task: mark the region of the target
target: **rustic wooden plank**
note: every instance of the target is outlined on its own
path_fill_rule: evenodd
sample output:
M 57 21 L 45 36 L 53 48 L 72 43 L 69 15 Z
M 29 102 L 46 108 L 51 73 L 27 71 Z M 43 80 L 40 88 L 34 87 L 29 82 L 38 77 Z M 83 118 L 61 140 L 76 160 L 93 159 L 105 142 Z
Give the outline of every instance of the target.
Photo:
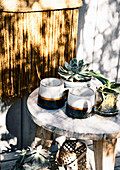
M 40 41 L 41 39 L 40 44 L 41 47 L 40 52 L 40 56 L 43 56 L 41 57 L 40 57 L 40 61 L 41 69 L 40 67 L 41 71 L 41 76 L 45 75 L 43 74 L 44 72 L 44 60 L 42 59 L 44 59 L 43 55 L 44 53 L 44 49 L 43 45 L 42 45 L 44 40 L 43 37 L 43 32 L 42 34 L 44 27 L 43 26 L 43 22 L 42 22 L 44 15 L 43 11 L 41 14 L 40 12 Z M 52 30 L 52 27 L 51 28 Z
M 48 62 L 48 52 L 47 54 L 48 46 L 48 34 L 46 34 L 47 30 L 48 21 L 47 20 L 47 13 L 45 12 L 44 11 L 43 16 L 44 16 L 42 22 L 44 28 L 42 36 L 43 36 L 43 54 L 44 60 L 43 58 L 44 63 L 43 68 L 44 73 L 43 73 L 46 78 L 48 67 L 47 62 L 48 64 L 47 60 Z
M 2 20 L 1 34 L 3 41 L 3 52 L 0 52 L 2 55 L 0 63 L 2 63 L 2 69 L 0 73 L 1 80 L 2 92 L 1 96 L 6 100 L 10 97 L 11 98 L 18 97 L 22 97 L 27 94 L 31 92 L 31 90 L 39 86 L 39 79 L 46 77 L 57 77 L 59 76 L 57 72 L 59 65 L 63 65 L 65 60 L 70 60 L 71 58 L 76 56 L 76 47 L 77 31 L 78 9 L 72 9 L 73 10 L 68 10 L 46 11 L 42 12 L 20 13 L 13 13 L 1 12 L 1 22 Z M 71 28 L 75 26 L 75 33 L 73 28 Z M 71 12 L 75 10 L 75 13 Z
M 50 148 L 52 142 L 54 137 L 55 137 L 55 134 L 51 132 L 46 130 L 43 128 L 39 126 L 37 126 L 36 129 L 36 135 L 35 136 L 40 139 L 41 139 L 41 143 L 42 147 L 47 149 Z
M 23 15 L 25 14 L 22 14 L 24 13 L 20 14 L 20 24 L 19 25 L 20 29 L 20 33 L 19 31 L 20 35 L 20 40 L 19 38 L 20 44 L 20 48 L 19 46 L 20 50 L 20 71 L 21 73 L 19 77 L 20 81 L 20 96 L 21 94 L 22 88 L 25 83 L 23 82 L 25 81 L 24 78 L 24 63 L 23 48 L 23 29 L 24 31 L 23 24 L 23 19 L 24 21 Z
M 18 159 L 20 155 L 19 155 L 21 151 L 19 150 L 18 150 L 14 152 L 4 153 L 0 154 L 1 160 L 1 162 L 5 162 Z
M 50 20 L 51 22 L 50 17 L 51 13 L 49 10 L 47 13 L 47 19 L 48 17 L 47 22 L 47 32 L 49 32 L 48 37 L 47 35 L 48 39 L 48 64 L 47 62 L 48 70 L 48 77 L 50 74 L 50 64 L 51 50 L 51 42 L 50 44 L 51 34 L 50 29 L 51 25 Z
M 115 168 L 114 170 L 120 170 L 120 166 L 116 167 Z
M 2 75 L 2 65 L 4 68 L 4 62 L 2 60 L 4 56 L 4 50 L 3 52 L 4 46 L 4 37 L 3 39 L 4 35 L 4 28 L 3 30 L 4 24 L 4 18 L 2 14 L 0 12 L 0 21 L 1 19 L 0 26 L 0 35 L 1 39 L 0 44 L 0 75 Z M 2 76 L 0 76 L 0 98 L 2 95 Z
M 115 159 L 115 167 L 120 167 L 120 155 L 118 156 L 116 156 Z
M 37 126 L 36 129 L 36 137 L 40 137 L 38 138 L 44 139 L 53 140 L 53 139 L 55 136 L 55 134 L 51 132 L 46 130 L 43 128 L 39 126 Z
M 61 41 L 60 52 L 61 50 L 60 55 L 65 57 L 60 57 L 60 65 L 63 65 L 63 61 L 66 60 L 66 56 L 62 54 L 65 54 L 65 44 L 64 46 L 65 42 L 65 36 L 59 36 L 61 37 Z M 61 11 L 61 12 L 63 16 L 64 17 L 61 17 L 61 24 L 60 22 L 61 26 L 60 28 L 61 30 L 60 29 L 61 35 L 65 35 L 65 15 L 65 11 Z M 64 15 L 63 15 L 63 14 L 64 14 Z
M 27 0 L 18 0 L 14 1 L 14 4 L 12 0 L 1 0 L 0 5 L 0 10 L 4 11 L 19 12 L 37 11 L 50 10 L 61 9 L 70 8 L 74 8 L 79 7 L 83 5 L 82 0 L 73 0 L 75 1 L 71 0 L 68 1 L 64 0 L 48 0 L 50 1 L 44 0 L 40 0 L 36 2 L 35 0 L 25 1 Z
M 16 162 L 16 160 L 11 160 L 13 161 L 2 162 L 1 165 L 1 170 L 8 170 L 12 169 Z
M 26 75 L 22 78 L 24 78 L 24 83 L 26 87 L 28 83 L 27 75 L 28 77 L 27 72 L 27 59 L 26 46 L 27 39 L 26 35 L 27 29 L 26 30 L 27 26 L 26 22 L 27 20 L 26 19 L 26 15 L 25 14 L 27 13 L 23 14 L 23 50 L 24 64 L 24 73 L 22 74 Z M 25 63 L 26 63 L 26 64 L 25 65 Z
M 95 162 L 95 164 L 96 170 L 108 170 L 106 169 L 112 170 L 114 169 L 115 157 L 115 151 L 116 147 L 117 139 L 110 139 L 112 140 L 108 140 L 104 141 L 105 140 L 93 141 L 94 154 Z
M 93 170 L 95 170 L 94 154 L 93 150 L 93 146 L 92 141 L 88 140 L 86 141 L 82 141 L 86 143 L 88 147 L 87 152 L 88 156 L 87 157 L 89 163 Z M 119 147 L 120 143 L 118 138 L 117 143 L 116 152 L 115 159 L 115 163 L 114 170 L 119 170 L 120 168 L 120 156 Z
M 10 33 L 11 39 L 11 79 L 10 77 L 11 81 L 11 95 L 13 95 L 14 91 L 14 89 L 12 85 L 14 82 L 14 70 L 15 56 L 15 52 L 14 48 L 15 50 L 14 37 L 14 29 L 15 31 L 14 26 L 15 18 L 15 14 L 11 14 L 11 35 Z
M 31 14 L 30 13 L 26 13 L 27 25 L 28 36 L 27 37 L 27 44 L 28 58 L 28 66 L 29 64 L 28 70 L 29 74 L 28 75 L 28 81 L 32 81 L 32 62 L 31 47 L 31 43 L 32 35 L 31 31 L 32 25 L 31 18 Z M 30 90 L 32 85 L 30 83 L 29 90 Z
M 4 153 L 0 154 L 0 159 L 1 157 L 0 161 L 1 159 L 1 170 L 5 170 L 3 169 L 7 170 L 12 169 L 15 164 L 17 159 L 20 157 L 20 152 L 22 151 L 18 150 L 14 152 Z
M 56 44 L 55 39 L 55 29 L 56 29 L 55 24 L 55 18 L 56 12 L 53 13 L 53 19 L 52 17 L 53 23 L 53 28 L 52 28 L 54 31 L 53 30 L 52 41 L 52 52 L 53 50 L 52 57 L 52 61 L 51 59 L 52 63 L 53 73 L 55 76 L 55 48 Z
M 57 27 L 57 21 L 58 20 L 54 19 L 55 23 L 55 27 L 54 36 L 55 50 L 54 53 L 55 57 L 54 66 L 55 73 L 55 77 L 57 77 L 57 71 L 56 71 L 58 67 L 57 61 L 58 59 L 58 38 L 57 34 L 58 36 Z M 55 14 L 54 18 L 55 16 L 55 18 L 59 18 L 58 13 L 58 11 L 56 11 Z

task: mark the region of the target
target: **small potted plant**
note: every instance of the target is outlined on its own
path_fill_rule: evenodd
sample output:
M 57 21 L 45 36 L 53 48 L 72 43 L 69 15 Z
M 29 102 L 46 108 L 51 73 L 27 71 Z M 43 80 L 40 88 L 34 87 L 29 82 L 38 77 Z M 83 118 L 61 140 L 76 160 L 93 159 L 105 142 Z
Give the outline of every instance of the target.
M 78 60 L 75 58 L 73 58 L 70 62 L 70 64 L 67 63 L 69 62 L 64 62 L 64 67 L 60 66 L 59 67 L 58 73 L 63 80 L 64 80 L 65 86 L 66 87 L 81 86 L 85 85 L 86 86 L 90 86 L 90 84 L 91 76 L 86 74 L 85 72 L 88 72 L 89 64 L 84 64 L 84 61 L 82 60 Z
M 15 164 L 12 169 L 13 170 L 31 170 L 35 169 L 33 170 L 47 169 L 51 166 L 50 159 L 51 161 L 51 157 L 49 153 L 50 152 L 45 152 L 42 148 L 42 146 L 34 148 L 30 147 L 29 147 L 25 150 L 24 148 L 19 154 L 19 156 Z
M 96 93 L 96 102 L 95 111 L 100 114 L 108 116 L 117 114 L 118 112 L 117 104 L 119 93 L 120 95 L 120 83 L 112 82 L 111 82 L 103 75 L 99 73 L 95 73 L 94 71 L 90 70 L 87 74 L 93 76 L 93 77 L 98 79 L 102 84 L 102 86 L 98 87 L 97 86 Z

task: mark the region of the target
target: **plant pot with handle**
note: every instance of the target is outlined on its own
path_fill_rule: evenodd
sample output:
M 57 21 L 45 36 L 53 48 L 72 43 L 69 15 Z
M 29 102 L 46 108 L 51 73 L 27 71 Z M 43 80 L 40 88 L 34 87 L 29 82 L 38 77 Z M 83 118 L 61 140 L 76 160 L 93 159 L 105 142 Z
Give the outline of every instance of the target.
M 111 82 L 103 75 L 99 73 L 96 73 L 92 71 L 91 71 L 87 74 L 92 76 L 94 76 L 92 77 L 99 79 L 97 80 L 101 81 L 102 85 L 99 87 L 97 87 L 96 92 L 95 110 L 96 113 L 101 114 L 105 116 L 111 116 L 115 115 L 119 112 L 120 108 L 118 104 L 118 100 L 120 92 L 120 83 L 115 82 Z
M 96 94 L 96 105 L 95 109 L 97 113 L 102 114 L 104 113 L 104 115 L 114 115 L 118 112 L 117 103 L 118 97 L 118 93 L 114 92 L 112 93 L 105 91 L 107 92 L 100 90 L 102 89 L 97 89 Z

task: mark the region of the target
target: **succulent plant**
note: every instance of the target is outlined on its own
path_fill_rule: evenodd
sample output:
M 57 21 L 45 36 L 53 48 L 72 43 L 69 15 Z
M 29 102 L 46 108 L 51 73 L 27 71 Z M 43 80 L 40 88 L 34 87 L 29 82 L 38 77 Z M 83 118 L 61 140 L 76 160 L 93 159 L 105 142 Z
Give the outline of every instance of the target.
M 103 85 L 104 86 L 99 87 L 100 90 L 104 92 L 117 93 L 119 94 L 120 92 L 120 83 L 112 82 L 109 81 L 103 74 L 94 72 L 93 70 L 89 70 L 88 67 L 89 69 L 89 64 L 84 64 L 84 61 L 82 60 L 78 60 L 75 58 L 73 58 L 70 62 L 70 64 L 67 63 L 69 62 L 64 62 L 64 68 L 61 66 L 59 66 L 58 75 L 59 73 L 60 77 L 66 80 L 74 82 L 77 81 L 88 81 L 93 77 L 99 80 Z
M 75 58 L 73 58 L 70 62 L 70 64 L 67 63 L 69 62 L 64 62 L 64 68 L 61 66 L 59 66 L 58 75 L 59 73 L 60 77 L 64 79 L 72 82 L 77 81 L 89 81 L 91 78 L 91 76 L 86 74 L 85 72 L 88 71 L 89 64 L 84 64 L 84 61 L 82 60 L 78 60 Z
M 25 150 L 24 148 L 19 155 L 20 155 L 18 159 L 13 167 L 13 170 L 27 170 L 25 169 L 30 170 L 40 170 L 44 169 L 48 167 L 50 167 L 50 154 L 42 150 L 43 149 L 39 147 L 37 148 L 33 148 L 29 147 Z
M 99 73 L 96 73 L 92 70 L 90 70 L 90 71 L 86 73 L 86 74 L 91 76 L 99 80 L 103 85 L 99 87 L 99 91 L 100 90 L 104 92 L 116 93 L 120 94 L 120 83 L 112 82 L 111 82 L 103 75 Z

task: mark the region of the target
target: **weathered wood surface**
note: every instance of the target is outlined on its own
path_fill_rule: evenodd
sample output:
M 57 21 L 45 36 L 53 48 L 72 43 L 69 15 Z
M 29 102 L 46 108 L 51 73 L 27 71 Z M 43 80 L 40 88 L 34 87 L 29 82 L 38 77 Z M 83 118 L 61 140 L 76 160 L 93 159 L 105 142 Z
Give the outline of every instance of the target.
M 12 161 L 8 160 L 7 162 L 2 162 L 1 165 L 1 170 L 8 170 L 12 169 L 16 162 L 16 160 L 10 160 Z
M 36 129 L 36 135 L 34 136 L 44 139 L 53 140 L 54 136 L 55 138 L 55 133 L 53 133 L 49 131 L 48 131 L 43 128 L 39 126 L 37 126 Z
M 21 151 L 15 151 L 17 152 L 4 153 L 0 154 L 1 164 L 1 170 L 8 170 L 12 169 L 15 164 L 17 159 L 18 159 L 20 155 L 19 156 L 20 152 Z
M 38 92 L 39 88 L 36 89 L 36 90 L 32 92 L 30 96 L 28 98 L 27 103 L 28 109 L 32 118 L 35 122 L 37 124 L 40 126 L 41 126 L 47 130 L 51 131 L 57 134 L 62 135 L 69 137 L 71 137 L 89 140 L 102 140 L 116 138 L 120 137 L 120 113 L 117 115 L 113 117 L 106 117 L 100 116 L 96 114 L 86 119 L 73 119 L 68 117 L 65 113 L 65 105 L 63 108 L 56 110 L 47 110 L 43 109 L 37 105 Z
M 9 160 L 14 160 L 18 159 L 20 155 L 19 155 L 21 151 L 19 150 L 15 152 L 4 153 L 0 153 L 1 161 L 2 162 L 11 161 Z
M 0 35 L 1 39 L 0 44 L 0 97 L 5 101 L 12 99 L 16 97 L 22 97 L 30 93 L 32 89 L 34 89 L 39 86 L 39 82 L 41 78 L 48 77 L 58 77 L 58 69 L 59 65 L 63 65 L 65 61 L 70 61 L 74 57 L 76 57 L 77 28 L 78 22 L 78 9 L 71 9 L 67 10 L 51 11 L 42 12 L 20 13 L 14 13 L 0 12 Z
M 90 166 L 93 167 L 89 170 L 96 170 L 95 167 L 94 156 L 93 149 L 93 145 L 91 140 L 87 140 L 89 141 L 84 141 L 87 145 L 89 149 L 88 150 L 88 160 L 90 164 Z M 115 157 L 115 161 L 114 170 L 120 170 L 120 148 L 119 150 L 120 146 L 120 138 L 118 138 L 117 141 L 116 152 Z M 106 168 L 105 170 L 110 170 Z M 109 149 L 108 152 L 109 154 Z M 99 147 L 98 149 L 100 149 Z M 107 147 L 106 149 L 108 149 Z
M 114 169 L 115 159 L 115 153 L 116 149 L 117 139 L 112 139 L 110 140 L 105 140 L 93 141 L 94 155 L 95 160 L 95 164 L 96 170 L 112 170 Z
M 35 11 L 52 10 L 58 9 L 73 8 L 79 7 L 83 5 L 82 0 L 67 0 L 69 1 L 63 0 L 38 0 L 40 1 L 34 0 L 1 0 L 0 3 L 0 10 L 4 11 L 13 12 L 22 12 Z

